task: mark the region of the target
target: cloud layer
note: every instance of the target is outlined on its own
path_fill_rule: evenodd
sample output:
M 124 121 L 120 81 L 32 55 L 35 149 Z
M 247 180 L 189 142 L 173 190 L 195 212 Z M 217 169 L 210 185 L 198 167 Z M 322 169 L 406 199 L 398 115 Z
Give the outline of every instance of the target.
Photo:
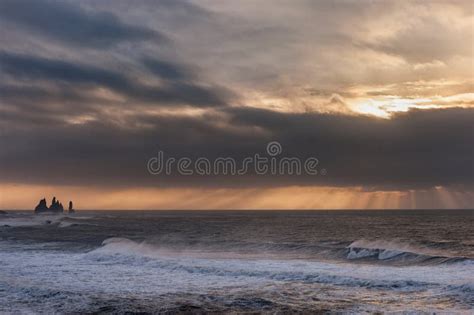
M 25 129 L 16 128 L 13 124 L 2 136 L 2 143 L 6 144 L 1 160 L 3 178 L 10 181 L 42 183 L 118 186 L 142 186 L 197 187 L 247 187 L 302 185 L 362 186 L 372 189 L 408 189 L 463 185 L 470 186 L 474 175 L 472 164 L 474 153 L 472 145 L 474 110 L 461 109 L 414 111 L 396 116 L 389 120 L 377 119 L 365 116 L 280 113 L 261 109 L 239 108 L 229 108 L 214 114 L 186 117 L 171 115 L 146 115 L 129 117 L 125 125 L 102 121 L 87 122 L 86 127 L 82 124 L 67 124 L 56 122 Z M 278 176 L 277 180 L 272 176 L 258 176 L 251 172 L 237 181 L 231 176 L 183 176 L 176 173 L 169 176 L 151 176 L 146 169 L 146 160 L 155 156 L 162 149 L 168 157 L 188 157 L 195 160 L 201 156 L 213 160 L 219 157 L 231 157 L 239 161 L 255 154 L 266 155 L 266 143 L 277 139 L 283 146 L 282 156 L 304 158 L 312 156 L 319 158 L 320 166 L 328 171 L 327 176 Z M 8 117 L 9 123 L 15 122 L 13 117 Z
M 137 1 L 95 2 L 95 1 L 0 1 L 0 120 L 2 124 L 0 162 L 1 182 L 31 184 L 99 185 L 105 187 L 216 187 L 333 186 L 357 186 L 369 190 L 431 189 L 439 185 L 472 190 L 474 174 L 472 149 L 474 112 L 473 70 L 473 8 L 469 1 L 393 2 L 244 1 L 240 2 Z M 146 172 L 146 161 L 160 150 L 177 157 L 232 157 L 238 160 L 264 151 L 267 143 L 275 140 L 282 143 L 285 155 L 303 158 L 314 155 L 328 172 L 325 177 L 297 176 L 262 177 L 249 174 L 238 179 L 227 176 L 155 177 Z

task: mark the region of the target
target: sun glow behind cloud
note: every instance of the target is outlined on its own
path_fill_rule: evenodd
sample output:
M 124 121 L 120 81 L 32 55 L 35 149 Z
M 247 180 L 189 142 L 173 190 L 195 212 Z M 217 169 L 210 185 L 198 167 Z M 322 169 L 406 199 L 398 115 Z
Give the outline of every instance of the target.
M 381 98 L 369 99 L 362 98 L 351 101 L 349 105 L 354 112 L 371 115 L 383 118 L 390 118 L 393 113 L 406 112 L 412 109 L 433 109 L 458 108 L 474 108 L 474 93 L 466 93 L 445 97 L 440 96 L 421 98 L 401 98 L 397 96 L 386 96 Z
M 407 112 L 413 109 L 423 110 L 434 109 L 461 108 L 474 108 L 474 93 L 462 93 L 453 95 L 445 96 L 407 97 L 396 95 L 385 95 L 376 97 L 356 96 L 344 98 L 338 94 L 334 94 L 328 99 L 294 96 L 290 99 L 286 98 L 273 97 L 266 95 L 258 94 L 254 94 L 252 99 L 248 99 L 245 103 L 252 107 L 269 109 L 275 111 L 291 113 L 312 112 L 317 112 L 335 114 L 357 115 L 358 114 L 374 116 L 380 118 L 390 118 L 393 114 Z
M 402 112 L 406 112 L 412 109 L 429 109 L 438 108 L 438 106 L 430 104 L 433 101 L 430 99 L 408 99 L 398 98 L 393 96 L 382 99 L 365 99 L 353 101 L 350 105 L 351 108 L 354 112 L 376 116 L 382 118 L 389 118 L 393 113 Z

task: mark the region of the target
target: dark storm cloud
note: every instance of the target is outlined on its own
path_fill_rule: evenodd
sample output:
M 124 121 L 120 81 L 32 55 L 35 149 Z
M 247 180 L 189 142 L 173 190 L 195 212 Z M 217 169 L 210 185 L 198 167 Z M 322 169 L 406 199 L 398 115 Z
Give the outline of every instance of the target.
M 162 41 L 167 40 L 165 36 L 153 30 L 139 26 L 128 25 L 122 22 L 114 15 L 108 12 L 97 12 L 84 9 L 77 5 L 59 1 L 12 0 L 4 0 L 0 2 L 0 17 L 4 20 L 23 28 L 34 34 L 38 34 L 76 46 L 85 46 L 101 48 L 110 46 L 123 41 L 131 41 L 152 39 L 156 41 Z
M 56 81 L 75 84 L 100 84 L 115 89 L 126 89 L 130 84 L 129 80 L 124 76 L 119 73 L 91 66 L 70 63 L 66 61 L 43 58 L 30 55 L 17 54 L 5 52 L 0 52 L 0 64 L 2 72 L 11 76 L 16 79 L 32 80 Z
M 173 80 L 184 80 L 192 78 L 193 76 L 189 69 L 175 63 L 154 58 L 145 57 L 142 61 L 146 68 L 157 76 L 164 79 Z
M 21 54 L 17 54 L 6 52 L 0 52 L 0 70 L 4 75 L 8 75 L 12 80 L 29 82 L 34 81 L 65 84 L 90 87 L 103 87 L 134 100 L 152 103 L 158 106 L 164 106 L 178 104 L 201 107 L 223 106 L 227 103 L 226 97 L 230 97 L 230 92 L 223 88 L 215 87 L 204 87 L 192 81 L 192 77 L 184 81 L 185 72 L 181 67 L 168 63 L 153 61 L 151 66 L 153 71 L 165 78 L 181 79 L 181 81 L 174 81 L 155 86 L 141 84 L 135 79 L 118 72 L 94 66 Z
M 431 4 L 368 3 L 281 2 L 277 5 L 260 2 L 218 2 L 207 8 L 185 1 L 88 1 L 80 2 L 0 0 L 0 124 L 0 174 L 4 182 L 142 187 L 153 186 L 265 187 L 280 185 L 328 185 L 391 189 L 430 187 L 438 185 L 473 185 L 472 149 L 474 109 L 461 109 L 412 111 L 396 115 L 387 120 L 364 116 L 306 113 L 285 113 L 240 106 L 273 100 L 291 103 L 301 97 L 323 113 L 341 105 L 347 114 L 349 101 L 360 96 L 357 85 L 375 84 L 367 94 L 415 97 L 439 95 L 438 86 L 428 86 L 437 75 L 420 76 L 414 66 L 429 66 L 434 59 L 443 61 L 443 79 L 458 85 L 442 95 L 470 92 L 471 60 L 457 64 L 455 56 L 471 56 L 471 42 L 462 36 L 472 33 L 471 23 L 464 21 L 470 16 Z M 317 157 L 328 176 L 266 176 L 216 177 L 150 176 L 146 170 L 146 161 L 161 149 L 168 155 L 213 158 L 229 156 L 239 160 L 256 153 L 264 154 L 268 141 L 279 141 L 283 147 L 283 156 Z M 469 104 L 454 97 L 451 103 Z M 401 24 L 399 16 L 408 16 Z M 419 80 L 427 81 L 421 88 Z M 195 106 L 198 111 L 186 111 Z
M 293 185 L 327 185 L 344 186 L 361 185 L 369 189 L 408 189 L 455 185 L 472 186 L 474 175 L 472 164 L 474 156 L 472 145 L 474 110 L 460 109 L 413 111 L 398 115 L 389 120 L 377 119 L 372 117 L 311 114 L 289 114 L 246 108 L 232 108 L 219 113 L 191 117 L 175 116 L 137 116 L 122 126 L 103 120 L 81 125 L 55 124 L 29 130 L 12 129 L 1 135 L 4 145 L 0 158 L 1 171 L 4 179 L 9 181 L 66 184 L 101 184 L 111 186 L 119 185 L 131 187 L 146 186 L 169 187 L 207 186 L 212 187 L 263 187 Z M 213 159 L 220 156 L 240 159 L 258 153 L 265 156 L 265 147 L 268 141 L 280 141 L 283 147 L 282 156 L 294 156 L 304 159 L 312 155 L 320 159 L 320 167 L 327 168 L 327 176 L 257 176 L 251 173 L 245 176 L 218 176 L 210 177 L 149 175 L 146 170 L 146 159 L 156 155 L 159 149 L 165 151 L 165 156 L 197 158 L 201 156 Z M 135 128 L 144 124 L 147 128 Z
M 98 116 L 101 114 L 100 109 L 105 106 L 114 106 L 115 104 L 111 102 L 86 93 L 74 87 L 65 85 L 52 87 L 23 85 L 12 85 L 6 84 L 0 86 L 0 115 L 5 122 L 18 128 L 23 129 L 29 129 L 32 125 L 57 124 L 62 124 L 66 120 L 83 114 Z M 96 105 L 101 103 L 101 107 Z
M 474 172 L 472 161 L 474 157 L 474 151 L 471 145 L 474 134 L 474 128 L 470 122 L 474 117 L 474 109 L 464 109 L 416 111 L 399 114 L 388 120 L 362 116 L 356 117 L 333 115 L 284 114 L 259 110 L 247 109 L 233 112 L 233 123 L 250 127 L 257 126 L 266 130 L 271 130 L 272 135 L 284 144 L 287 151 L 294 155 L 313 154 L 319 158 L 322 166 L 327 167 L 331 175 L 324 180 L 337 185 L 354 185 L 358 184 L 395 189 L 400 188 L 423 187 L 453 183 L 472 184 Z

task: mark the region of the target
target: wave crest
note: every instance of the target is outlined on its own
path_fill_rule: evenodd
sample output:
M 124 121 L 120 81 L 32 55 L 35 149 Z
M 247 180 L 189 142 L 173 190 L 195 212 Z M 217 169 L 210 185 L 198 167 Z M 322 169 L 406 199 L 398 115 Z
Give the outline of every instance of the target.
M 396 263 L 413 264 L 435 264 L 461 262 L 467 262 L 472 261 L 466 257 L 440 255 L 435 251 L 427 248 L 417 247 L 406 243 L 395 241 L 378 241 L 358 240 L 351 243 L 347 248 L 349 250 L 346 257 L 348 260 L 371 259 L 375 259 L 379 261 L 387 261 Z

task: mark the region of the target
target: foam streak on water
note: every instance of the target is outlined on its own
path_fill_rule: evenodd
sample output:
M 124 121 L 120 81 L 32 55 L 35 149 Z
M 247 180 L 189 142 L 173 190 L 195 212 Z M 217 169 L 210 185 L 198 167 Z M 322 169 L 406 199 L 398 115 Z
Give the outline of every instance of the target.
M 0 313 L 113 313 L 166 311 L 171 313 L 190 312 L 306 312 L 325 310 L 351 313 L 369 311 L 470 313 L 474 305 L 474 273 L 472 231 L 472 212 L 458 212 L 415 213 L 393 212 L 389 213 L 359 212 L 330 213 L 324 212 L 221 213 L 197 212 L 188 213 L 156 212 L 129 213 L 92 212 L 69 217 L 35 217 L 25 214 L 16 214 L 0 218 Z

